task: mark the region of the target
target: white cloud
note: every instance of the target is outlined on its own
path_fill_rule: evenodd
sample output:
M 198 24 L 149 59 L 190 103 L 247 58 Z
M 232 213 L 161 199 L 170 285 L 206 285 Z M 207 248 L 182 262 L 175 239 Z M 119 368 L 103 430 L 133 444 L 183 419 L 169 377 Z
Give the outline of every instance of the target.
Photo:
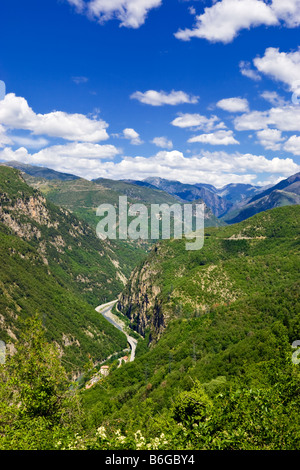
M 300 81 L 300 47 L 297 51 L 288 53 L 284 52 L 280 52 L 278 48 L 273 48 L 271 47 L 266 49 L 265 53 L 263 57 L 258 57 L 253 60 L 254 64 L 260 72 L 278 81 L 280 81 L 288 85 L 289 89 L 293 91 L 299 87 Z M 299 7 L 300 9 L 300 2 Z
M 274 107 L 267 111 L 255 111 L 236 117 L 234 121 L 235 129 L 240 131 L 247 130 L 262 130 L 267 128 L 270 126 L 283 131 L 300 132 L 300 107 L 287 105 L 280 107 Z
M 49 144 L 48 140 L 42 137 L 38 138 L 23 136 L 16 136 L 12 135 L 11 138 L 12 142 L 16 145 L 23 147 L 37 149 L 42 148 Z
M 300 155 L 300 136 L 292 135 L 285 144 L 284 147 L 285 150 L 296 155 Z
M 11 145 L 12 144 L 12 140 L 6 135 L 6 130 L 0 123 L 0 148 L 1 148 L 7 145 Z
M 221 130 L 213 133 L 205 134 L 203 134 L 193 137 L 188 140 L 189 143 L 203 143 L 213 145 L 230 145 L 239 144 L 239 142 L 233 137 L 233 133 L 231 130 L 227 131 Z
M 232 97 L 234 98 L 229 98 L 220 100 L 217 104 L 218 107 L 229 112 L 247 112 L 249 109 L 249 104 L 247 99 L 238 98 L 236 97 Z
M 276 92 L 274 91 L 265 91 L 259 95 L 275 107 L 279 106 L 283 106 L 287 104 L 284 99 Z
M 277 129 L 265 129 L 257 132 L 257 136 L 259 140 L 259 142 L 264 148 L 275 151 L 280 150 L 282 146 L 281 143 L 284 139 L 281 132 Z
M 300 25 L 300 0 L 272 0 L 272 7 L 278 17 L 283 20 L 288 27 L 292 28 L 296 27 Z
M 261 76 L 256 71 L 251 68 L 251 64 L 249 62 L 245 61 L 241 61 L 239 64 L 241 74 L 255 81 L 259 81 L 261 80 Z
M 95 171 L 97 171 L 101 165 L 103 160 L 111 160 L 120 153 L 119 149 L 111 145 L 103 145 L 88 143 L 67 143 L 69 144 L 51 146 L 32 154 L 28 152 L 27 148 L 22 147 L 14 151 L 11 147 L 7 147 L 0 151 L 0 160 L 9 161 L 14 160 L 29 164 L 38 165 L 48 167 L 58 171 L 71 173 L 82 177 L 86 177 L 91 179 L 97 177 L 98 172 L 95 177 Z M 109 162 L 104 163 L 108 164 Z
M 22 155 L 22 161 L 25 157 L 28 163 L 33 163 L 46 165 L 49 164 L 58 164 L 64 159 L 65 159 L 73 163 L 78 160 L 85 160 L 89 159 L 93 160 L 104 159 L 112 159 L 121 152 L 114 145 L 103 145 L 88 143 L 69 143 L 64 145 L 56 145 L 45 148 L 36 153 L 31 154 L 23 147 L 22 147 L 14 151 L 11 147 L 7 147 L 0 153 L 0 157 L 6 160 L 11 158 L 15 155 Z
M 270 176 L 265 180 L 260 180 L 255 183 L 259 186 L 274 186 L 280 182 L 281 181 L 287 178 L 285 177 L 287 176 L 278 176 L 280 177 L 273 175 L 275 176 Z
M 25 163 L 40 164 L 59 171 L 66 172 L 92 179 L 100 176 L 115 179 L 143 179 L 149 176 L 158 176 L 188 183 L 207 182 L 219 187 L 229 183 L 254 183 L 259 173 L 268 173 L 272 176 L 277 175 L 281 177 L 288 176 L 297 172 L 300 168 L 291 158 L 274 158 L 270 160 L 263 156 L 236 153 L 232 154 L 224 152 L 210 152 L 206 151 L 191 157 L 186 157 L 180 152 L 176 150 L 168 151 L 161 151 L 149 158 L 139 156 L 135 157 L 125 157 L 119 162 L 103 161 L 103 154 L 98 148 L 98 158 L 93 158 L 92 144 L 85 154 L 88 158 L 81 158 L 84 154 L 77 150 L 72 149 L 72 144 L 67 144 L 65 150 L 61 149 L 57 154 L 57 149 L 48 150 L 48 156 L 44 150 L 32 155 L 23 147 L 15 151 L 8 147 L 0 152 L 0 160 L 17 160 Z
M 196 21 L 195 26 L 191 29 L 180 30 L 174 35 L 179 39 L 187 41 L 193 37 L 204 38 L 212 42 L 218 42 L 229 43 L 236 37 L 241 30 L 248 29 L 262 25 L 269 26 L 276 26 L 283 25 L 289 28 L 294 28 L 300 26 L 300 0 L 274 0 L 271 2 L 267 0 L 223 0 L 219 1 L 214 1 L 212 6 L 204 9 L 204 13 L 195 17 Z
M 143 141 L 141 140 L 139 135 L 134 129 L 130 128 L 127 128 L 123 130 L 124 139 L 125 138 L 129 140 L 130 140 L 132 145 L 139 145 L 143 144 Z
M 220 122 L 220 119 L 216 116 L 212 116 L 209 118 L 199 114 L 191 114 L 187 113 L 185 114 L 179 113 L 179 116 L 172 121 L 171 124 L 176 127 L 183 128 L 191 128 L 196 127 L 200 130 L 210 131 L 217 128 L 222 128 L 226 127 L 224 123 Z
M 152 141 L 152 143 L 158 147 L 162 148 L 169 149 L 169 150 L 173 148 L 173 142 L 165 137 L 155 137 Z
M 196 23 L 194 29 L 179 30 L 175 35 L 178 39 L 185 40 L 189 40 L 193 37 L 204 38 L 212 42 L 218 42 L 229 43 L 236 37 L 240 30 L 262 25 L 278 25 L 278 19 L 275 13 L 270 6 L 260 0 L 223 0 L 213 4 L 213 6 L 205 8 L 203 15 L 196 16 Z
M 81 114 L 70 114 L 60 111 L 56 111 L 46 114 L 36 114 L 29 106 L 26 100 L 21 97 L 17 97 L 12 93 L 5 95 L 4 100 L 0 101 L 0 124 L 12 129 L 18 129 L 29 130 L 35 135 L 46 135 L 50 137 L 58 137 L 72 141 L 77 141 L 96 142 L 108 139 L 108 135 L 106 131 L 108 124 L 102 120 L 90 119 Z
M 191 157 L 185 157 L 180 151 L 174 150 L 172 151 L 161 151 L 149 158 L 141 157 L 124 157 L 121 162 L 117 163 L 111 162 L 101 164 L 101 174 L 106 177 L 116 179 L 128 178 L 143 179 L 149 176 L 158 176 L 174 180 L 178 180 L 187 183 L 205 182 L 220 186 L 231 182 L 238 183 L 252 183 L 257 177 L 257 173 L 264 173 L 277 174 L 281 176 L 288 176 L 299 171 L 300 167 L 291 158 L 274 158 L 270 160 L 263 156 L 259 156 L 248 154 L 243 155 L 238 153 L 233 154 L 229 154 L 225 152 L 203 152 L 199 155 L 195 155 Z
M 154 90 L 149 90 L 143 93 L 139 91 L 136 92 L 131 95 L 131 99 L 136 99 L 142 103 L 147 104 L 153 106 L 171 105 L 186 104 L 184 103 L 194 104 L 198 102 L 199 97 L 190 95 L 182 91 L 176 91 L 174 90 L 169 93 L 162 91 L 159 92 Z
M 85 4 L 84 0 L 67 0 L 71 5 L 76 7 L 78 10 L 82 10 L 84 8 Z
M 17 161 L 25 163 L 29 163 L 27 159 L 28 159 L 28 152 L 26 148 L 22 147 L 16 150 L 14 150 L 10 147 L 5 147 L 4 149 L 0 151 L 0 160 L 5 161 Z
M 43 149 L 31 157 L 38 163 L 42 164 L 41 163 L 45 164 L 52 161 L 54 159 L 56 160 L 73 158 L 78 159 L 112 159 L 121 152 L 115 146 L 111 145 L 102 145 L 90 143 L 70 143 L 68 144 L 51 146 Z
M 133 28 L 138 28 L 144 23 L 148 13 L 152 9 L 158 7 L 162 4 L 162 0 L 92 0 L 88 1 L 80 0 L 67 0 L 71 5 L 76 7 L 77 11 L 88 16 L 90 18 L 96 19 L 101 24 L 112 19 L 116 19 L 120 21 L 122 26 Z

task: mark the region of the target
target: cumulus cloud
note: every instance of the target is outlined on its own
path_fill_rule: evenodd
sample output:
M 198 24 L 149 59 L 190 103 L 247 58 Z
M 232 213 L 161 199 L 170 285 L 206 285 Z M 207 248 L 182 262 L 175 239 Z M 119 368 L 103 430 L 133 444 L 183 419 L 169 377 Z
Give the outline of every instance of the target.
M 124 138 L 130 140 L 130 143 L 133 145 L 141 145 L 143 142 L 140 138 L 139 134 L 133 129 L 131 128 L 127 128 L 123 130 L 123 134 Z
M 58 171 L 71 173 L 91 179 L 102 176 L 113 179 L 143 179 L 149 176 L 157 176 L 189 183 L 204 182 L 213 184 L 217 186 L 222 186 L 228 183 L 253 183 L 259 173 L 267 173 L 273 176 L 283 177 L 298 172 L 300 168 L 291 158 L 274 158 L 270 160 L 263 156 L 248 154 L 203 151 L 201 154 L 189 157 L 185 157 L 182 152 L 176 150 L 168 151 L 164 150 L 148 158 L 140 156 L 122 158 L 120 162 L 104 161 L 102 157 L 108 151 L 98 150 L 97 158 L 93 158 L 94 153 L 91 143 L 84 156 L 83 149 L 83 143 L 81 149 L 72 147 L 73 144 L 67 144 L 65 149 L 49 148 L 34 154 L 29 154 L 25 148 L 21 148 L 15 151 L 8 147 L 0 151 L 0 159 L 7 161 L 16 160 L 26 163 L 45 165 Z
M 73 6 L 74 6 L 79 13 L 86 14 L 89 18 L 97 20 L 100 24 L 112 19 L 116 19 L 120 21 L 120 26 L 132 28 L 138 28 L 144 23 L 148 13 L 152 9 L 161 6 L 163 0 L 85 0 L 66 0 Z
M 295 155 L 300 155 L 300 136 L 292 135 L 287 141 L 284 146 L 284 149 L 289 152 L 294 154 Z
M 180 30 L 175 34 L 176 38 L 187 41 L 194 37 L 200 38 L 204 38 L 212 42 L 218 42 L 229 43 L 236 37 L 240 30 L 262 25 L 278 25 L 278 19 L 275 13 L 270 6 L 260 0 L 222 0 L 205 9 L 203 14 L 196 16 L 196 23 L 193 29 Z
M 179 113 L 178 117 L 174 119 L 171 123 L 173 126 L 181 128 L 192 128 L 197 127 L 197 129 L 206 131 L 210 131 L 214 129 L 227 127 L 222 123 L 218 117 L 213 115 L 209 119 L 205 116 L 199 114 Z
M 99 166 L 103 160 L 112 160 L 121 151 L 112 145 L 103 145 L 88 143 L 69 143 L 64 145 L 56 145 L 45 148 L 36 153 L 29 153 L 27 149 L 22 147 L 14 151 L 11 147 L 7 147 L 0 151 L 0 160 L 8 161 L 15 160 L 25 163 L 49 167 L 58 171 L 71 173 L 80 176 L 91 178 L 96 177 L 94 172 L 99 169 Z
M 262 130 L 270 127 L 270 126 L 283 131 L 300 132 L 300 107 L 287 105 L 280 107 L 274 107 L 266 111 L 253 111 L 236 117 L 234 121 L 235 129 L 240 131 L 247 130 Z
M 173 148 L 173 142 L 165 137 L 163 136 L 161 137 L 155 137 L 151 142 L 158 147 L 162 148 L 169 149 L 169 150 Z
M 288 53 L 284 52 L 280 52 L 278 48 L 273 48 L 271 47 L 266 49 L 264 56 L 255 58 L 253 62 L 259 71 L 275 80 L 285 83 L 292 92 L 299 88 L 300 84 L 300 48 L 296 51 Z
M 229 112 L 247 112 L 249 109 L 249 104 L 247 99 L 238 98 L 236 97 L 232 97 L 234 98 L 229 98 L 220 100 L 217 104 L 218 107 Z
M 274 107 L 267 111 L 255 111 L 241 115 L 235 118 L 234 122 L 236 130 L 262 130 L 270 126 L 272 126 L 282 131 L 300 131 L 300 108 L 288 105 L 281 107 Z
M 240 143 L 233 137 L 233 133 L 231 130 L 227 131 L 221 130 L 213 133 L 205 134 L 198 135 L 193 137 L 188 140 L 189 143 L 201 143 L 213 145 L 226 145 L 224 146 L 238 144 Z
M 203 14 L 195 16 L 195 26 L 191 29 L 180 30 L 174 35 L 179 39 L 187 41 L 194 37 L 207 39 L 207 41 L 228 43 L 232 41 L 238 34 L 241 30 L 256 27 L 263 25 L 268 26 L 276 26 L 283 25 L 287 27 L 292 28 L 299 26 L 300 22 L 300 0 L 273 0 L 272 2 L 259 0 L 222 0 L 217 2 L 213 2 L 213 6 L 205 8 Z
M 183 104 L 187 103 L 191 104 L 195 104 L 199 101 L 199 97 L 190 95 L 182 91 L 176 91 L 174 90 L 169 93 L 162 91 L 149 90 L 144 92 L 137 91 L 130 96 L 131 99 L 136 99 L 142 103 L 147 104 L 152 106 L 173 105 Z
M 300 24 L 300 0 L 272 0 L 272 8 L 277 16 L 279 18 L 283 20 L 287 26 L 291 28 L 298 27 Z
M 182 152 L 175 150 L 170 151 L 161 151 L 149 158 L 141 157 L 124 157 L 120 163 L 109 162 L 101 164 L 101 174 L 106 177 L 116 179 L 128 178 L 143 179 L 149 176 L 158 176 L 187 183 L 205 182 L 213 184 L 217 186 L 221 186 L 230 182 L 239 183 L 250 183 L 254 181 L 259 173 L 265 173 L 276 174 L 282 176 L 288 176 L 299 171 L 300 167 L 291 158 L 274 158 L 270 160 L 263 156 L 258 156 L 250 154 L 231 154 L 224 152 L 203 152 L 199 155 L 195 155 L 191 157 L 185 157 Z
M 5 96 L 4 100 L 0 101 L 0 123 L 8 128 L 15 129 L 21 129 L 30 131 L 35 135 L 46 135 L 50 137 L 57 137 L 72 141 L 77 141 L 96 142 L 108 139 L 109 137 L 106 131 L 108 125 L 105 121 L 98 119 L 90 119 L 81 114 L 69 114 L 65 112 L 56 111 L 46 114 L 36 114 L 29 106 L 26 100 L 21 97 L 17 97 L 15 94 L 11 93 Z
M 264 148 L 275 151 L 280 150 L 282 146 L 281 143 L 284 139 L 281 132 L 277 129 L 265 129 L 257 132 L 257 136 L 259 140 L 259 142 Z
M 266 179 L 264 180 L 260 180 L 255 183 L 259 186 L 274 186 L 280 182 L 281 181 L 287 178 L 285 177 L 287 176 L 280 176 L 274 175 L 276 176 L 270 176 Z
M 54 159 L 58 160 L 71 158 L 78 159 L 111 159 L 120 153 L 119 149 L 112 145 L 102 145 L 90 143 L 71 143 L 63 145 L 57 145 L 51 146 L 41 150 L 37 153 L 32 156 L 32 157 L 36 163 L 45 164 L 50 161 Z

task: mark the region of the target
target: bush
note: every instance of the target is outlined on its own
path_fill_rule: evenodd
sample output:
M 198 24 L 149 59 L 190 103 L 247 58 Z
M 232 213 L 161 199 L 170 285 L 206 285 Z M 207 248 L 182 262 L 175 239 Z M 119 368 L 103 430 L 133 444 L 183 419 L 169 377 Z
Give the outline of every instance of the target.
M 173 405 L 172 412 L 173 418 L 178 422 L 182 423 L 186 425 L 191 425 L 198 422 L 203 422 L 208 416 L 210 412 L 212 407 L 212 403 L 206 394 L 198 381 L 196 381 L 195 385 L 191 391 L 185 391 L 179 394 L 175 401 Z

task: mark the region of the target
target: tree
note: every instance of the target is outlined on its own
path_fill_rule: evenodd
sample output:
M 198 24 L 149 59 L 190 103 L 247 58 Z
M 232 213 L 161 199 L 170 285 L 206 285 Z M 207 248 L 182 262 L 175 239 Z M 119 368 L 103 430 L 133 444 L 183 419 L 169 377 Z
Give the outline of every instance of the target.
M 17 353 L 8 358 L 6 363 L 0 369 L 1 378 L 0 395 L 0 448 L 9 449 L 38 449 L 55 448 L 58 442 L 74 435 L 76 428 L 79 424 L 80 411 L 78 398 L 75 391 L 71 386 L 64 369 L 61 365 L 57 348 L 46 341 L 43 327 L 38 317 L 34 316 L 24 322 L 24 332 L 16 345 Z
M 178 395 L 174 402 L 172 411 L 173 417 L 175 421 L 180 422 L 187 425 L 191 425 L 195 423 L 204 421 L 208 416 L 211 410 L 212 405 L 211 401 L 204 391 L 200 383 L 197 380 L 195 384 L 191 391 L 184 391 Z

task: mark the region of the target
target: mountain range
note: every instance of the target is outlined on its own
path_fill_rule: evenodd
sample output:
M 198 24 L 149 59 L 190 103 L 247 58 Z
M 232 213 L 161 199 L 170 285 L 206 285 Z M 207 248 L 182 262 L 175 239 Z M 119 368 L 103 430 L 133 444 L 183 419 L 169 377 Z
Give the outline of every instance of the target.
M 170 181 L 165 179 L 151 177 L 141 181 L 128 180 L 133 184 L 161 189 L 172 195 L 181 201 L 188 202 L 194 201 L 201 198 L 217 217 L 229 224 L 239 222 L 248 218 L 257 213 L 276 207 L 287 205 L 299 204 L 300 180 L 300 172 L 290 177 L 273 186 L 261 187 L 255 186 L 248 184 L 229 184 L 221 188 L 216 188 L 212 185 L 204 184 L 184 184 L 177 181 Z
M 296 205 L 300 203 L 300 172 L 280 182 L 274 186 L 268 188 L 248 200 L 243 204 L 238 206 L 227 213 L 222 219 L 223 220 L 230 224 L 242 221 L 260 212 L 274 208 L 289 205 Z
M 21 170 L 28 183 L 44 192 L 54 202 L 75 211 L 95 226 L 95 207 L 102 203 L 116 203 L 120 195 L 127 196 L 131 204 L 141 202 L 146 204 L 157 203 L 165 203 L 172 204 L 176 202 L 184 203 L 200 201 L 206 203 L 206 225 L 222 225 L 222 221 L 230 224 L 236 223 L 262 211 L 281 206 L 299 204 L 299 187 L 300 173 L 293 175 L 277 184 L 261 187 L 248 184 L 235 184 L 231 183 L 221 188 L 217 188 L 210 184 L 201 183 L 193 184 L 186 184 L 157 177 L 149 177 L 141 181 L 128 179 L 119 181 L 102 178 L 97 178 L 91 182 L 73 175 L 58 172 L 46 168 L 23 164 L 18 162 L 8 162 L 4 164 Z

